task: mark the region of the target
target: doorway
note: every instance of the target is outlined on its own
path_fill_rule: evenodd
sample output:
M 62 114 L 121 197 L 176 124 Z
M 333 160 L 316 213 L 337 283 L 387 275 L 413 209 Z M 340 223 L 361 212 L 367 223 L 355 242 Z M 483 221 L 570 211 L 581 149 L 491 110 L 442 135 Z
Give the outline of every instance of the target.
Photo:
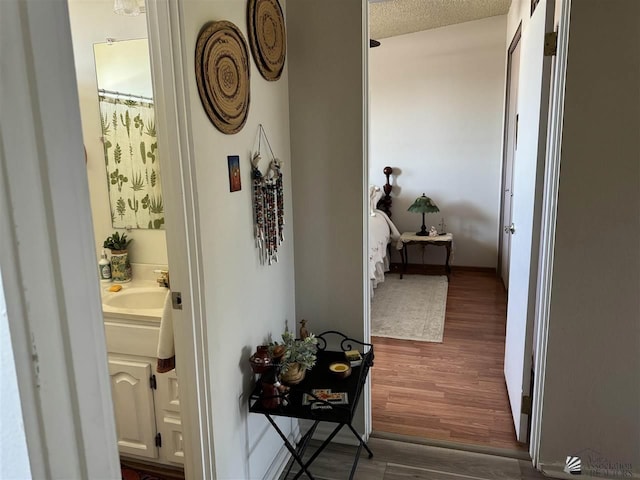
M 83 45 L 85 52 L 75 52 L 75 61 L 82 60 L 82 78 L 90 80 L 80 91 L 80 101 L 86 95 L 93 104 L 90 114 L 98 118 L 96 127 L 88 134 L 84 132 L 85 139 L 90 135 L 94 140 L 100 137 L 100 123 L 97 111 L 92 45 L 96 42 L 103 42 L 112 34 L 139 38 L 148 37 L 151 60 L 157 130 L 169 133 L 157 137 L 157 151 L 164 155 L 158 161 L 162 163 L 164 208 L 167 221 L 172 227 L 168 230 L 137 230 L 134 236 L 140 246 L 146 244 L 149 248 L 138 249 L 137 261 L 151 268 L 171 265 L 170 279 L 172 293 L 177 294 L 176 301 L 180 308 L 172 310 L 175 340 L 176 372 L 181 381 L 179 398 L 182 435 L 176 435 L 171 430 L 175 425 L 167 425 L 169 434 L 184 453 L 184 473 L 187 478 L 211 478 L 215 475 L 213 438 L 211 432 L 211 400 L 205 387 L 209 381 L 208 353 L 202 320 L 204 307 L 198 268 L 194 267 L 197 261 L 193 259 L 201 253 L 195 241 L 196 235 L 194 198 L 183 192 L 192 186 L 193 178 L 183 172 L 182 162 L 187 154 L 181 148 L 182 144 L 175 139 L 179 136 L 179 122 L 174 118 L 183 106 L 176 97 L 175 90 L 176 79 L 172 75 L 176 68 L 167 68 L 167 52 L 173 49 L 173 42 L 179 41 L 179 33 L 168 34 L 173 28 L 163 23 L 173 15 L 171 2 L 163 0 L 146 4 L 146 14 L 135 17 L 117 17 L 112 25 L 105 24 L 104 19 L 113 17 L 113 1 L 87 2 L 71 0 L 70 9 L 79 8 L 86 14 L 87 25 L 81 26 L 90 37 Z M 96 164 L 100 175 L 98 179 L 105 190 L 104 162 Z M 99 217 L 111 232 L 109 208 Z M 137 25 L 137 31 L 131 32 L 131 24 Z M 101 147 L 96 157 L 103 158 Z M 153 273 L 149 278 L 156 279 L 159 275 Z M 158 400 L 165 404 L 166 396 Z M 102 240 L 96 234 L 96 241 Z
M 68 3 L 86 158 L 86 165 L 97 254 L 113 257 L 113 250 L 126 248 L 132 271 L 125 284 L 114 275 L 114 279 L 97 280 L 104 303 L 103 310 L 112 400 L 116 422 L 117 441 L 122 463 L 128 458 L 159 465 L 171 472 L 182 470 L 184 458 L 180 409 L 179 383 L 174 369 L 160 372 L 156 368 L 161 312 L 168 290 L 156 281 L 162 271 L 169 271 L 164 225 L 163 173 L 159 164 L 163 153 L 157 149 L 157 133 L 146 20 L 144 16 L 131 17 L 124 23 L 109 1 L 87 3 L 72 1 Z M 135 292 L 144 290 L 155 299 L 144 306 L 152 308 L 153 314 L 140 311 Z M 103 249 L 103 241 L 116 233 L 132 243 Z M 112 303 L 125 299 L 127 294 L 133 301 L 124 308 Z M 121 288 L 120 292 L 109 292 L 113 288 Z
M 435 195 L 442 195 L 444 189 L 438 190 L 441 185 L 436 185 L 433 181 L 429 182 L 434 176 L 444 179 L 440 183 L 446 183 L 446 170 L 442 169 L 438 162 L 440 157 L 445 155 L 436 155 L 426 149 L 432 146 L 430 145 L 420 150 L 422 153 L 421 157 L 424 164 L 428 162 L 429 168 L 428 174 L 423 173 L 422 176 L 417 166 L 412 165 L 410 169 L 404 164 L 405 160 L 403 160 L 403 164 L 398 166 L 401 173 L 396 178 L 394 183 L 400 187 L 398 192 L 400 197 L 410 192 L 410 200 L 400 198 L 396 200 L 396 205 L 400 204 L 399 214 L 393 217 L 395 221 L 397 217 L 400 217 L 397 221 L 399 223 L 405 222 L 405 220 L 411 221 L 412 220 L 400 216 L 403 215 L 402 202 L 409 202 L 415 198 L 415 193 L 410 191 L 409 181 L 406 180 L 410 180 L 414 177 L 409 178 L 406 174 L 409 173 L 416 178 L 420 177 L 421 184 L 426 186 L 422 188 L 429 188 L 429 192 L 428 195 L 435 199 L 438 204 L 438 197 Z M 464 205 L 454 205 L 460 209 L 457 211 L 447 204 L 448 199 L 445 195 L 442 201 L 445 204 L 448 211 L 446 214 L 450 219 L 446 222 L 454 233 L 454 239 L 456 236 L 461 239 L 457 242 L 458 250 L 456 257 L 457 257 L 455 264 L 464 266 L 465 265 L 474 265 L 471 263 L 465 263 L 465 257 L 463 259 L 464 251 L 468 246 L 463 245 L 464 235 L 464 228 L 470 229 L 469 228 L 470 219 L 473 218 L 473 210 L 471 207 L 476 205 L 470 202 Z M 503 64 L 503 68 L 501 72 L 502 87 L 500 89 L 499 99 L 494 103 L 500 106 L 501 109 L 500 122 L 499 128 L 495 130 L 500 139 L 499 142 L 501 144 L 505 134 L 505 128 L 502 122 L 502 113 L 503 115 L 506 107 L 504 102 L 505 98 L 504 69 L 504 63 Z M 504 385 L 505 374 L 501 371 L 504 365 L 502 362 L 505 357 L 503 349 L 503 353 L 497 377 L 502 391 L 503 400 L 507 401 L 507 411 L 510 412 L 513 410 L 514 403 L 509 401 L 507 395 L 507 390 L 505 390 Z M 504 215 L 501 209 L 501 201 L 500 200 L 494 205 L 494 209 L 491 213 L 496 220 L 494 233 L 503 230 L 497 226 L 503 224 L 504 226 L 503 219 Z M 499 191 L 501 182 L 505 175 L 501 165 L 500 164 L 498 170 L 493 173 L 493 180 L 496 185 L 493 194 Z M 507 57 L 507 53 L 513 53 L 514 50 L 518 50 L 515 54 L 517 59 L 519 55 L 519 42 L 516 41 L 511 43 L 509 50 L 503 46 L 502 55 L 503 60 L 506 64 Z M 456 112 L 459 116 L 468 117 L 460 113 L 461 109 L 454 102 L 450 102 L 449 110 L 443 108 L 443 113 L 439 120 L 443 121 L 447 119 L 446 115 L 452 110 Z M 541 8 L 537 13 L 536 18 L 537 25 L 544 24 L 539 20 L 546 18 L 546 13 L 553 10 L 548 8 L 551 3 L 547 2 L 546 9 L 543 13 Z M 375 165 L 375 155 L 377 154 L 375 146 L 371 148 L 371 154 L 373 158 L 373 162 L 370 162 L 370 178 L 376 178 L 376 167 L 371 168 L 372 165 Z M 495 256 L 495 262 L 493 266 L 500 263 L 498 256 L 498 245 L 500 241 L 499 236 L 495 236 L 494 250 Z M 505 316 L 504 315 L 501 330 L 502 340 L 501 338 L 502 347 L 506 350 L 505 346 L 506 342 L 505 338 L 506 322 Z M 456 221 L 455 214 L 462 210 L 465 210 L 465 223 Z M 526 442 L 526 438 L 522 434 L 522 429 L 519 421 L 516 427 L 520 441 Z M 420 118 L 422 126 L 427 125 L 433 129 L 437 129 L 438 124 L 434 126 L 427 121 L 429 120 L 423 120 L 419 115 L 414 118 Z M 540 152 L 534 148 L 532 148 L 526 153 L 530 153 L 533 160 L 534 165 L 536 161 L 536 155 Z M 531 339 L 532 337 L 528 328 L 521 328 L 522 336 Z M 514 121 L 512 125 L 513 133 L 511 137 L 513 140 L 513 147 L 515 147 L 516 131 L 516 122 Z M 503 293 L 505 291 L 499 276 L 494 273 L 494 276 L 497 281 L 497 285 L 502 289 Z M 371 87 L 373 97 L 376 93 L 380 91 L 379 85 L 375 84 Z M 518 447 L 518 443 L 515 442 L 514 420 L 512 420 L 510 425 L 514 442 Z M 435 90 L 441 95 L 446 95 L 447 89 L 445 86 Z M 372 123 L 374 126 L 374 132 L 370 135 L 375 139 L 376 135 L 375 130 L 375 123 L 380 121 L 373 117 Z M 535 285 L 535 277 L 533 280 L 529 280 L 529 275 L 526 276 L 527 286 Z M 427 107 L 433 110 L 437 108 L 437 103 L 433 100 Z M 475 74 L 475 78 L 482 78 L 481 68 L 480 66 Z M 436 263 L 433 256 L 429 257 L 423 263 Z M 529 45 L 540 43 L 532 40 L 533 35 L 530 31 L 529 36 L 531 37 L 529 40 Z M 516 36 L 520 34 L 514 32 L 518 31 L 517 25 L 512 25 L 513 29 L 509 28 L 510 31 L 515 33 Z M 439 138 L 436 139 L 434 143 L 436 144 L 440 138 L 446 138 L 447 132 L 442 132 Z M 537 136 L 538 130 L 537 128 L 531 128 L 530 123 L 528 126 Z M 450 196 L 452 195 L 452 191 L 457 194 L 460 189 L 456 190 L 451 190 L 446 193 Z M 445 322 L 445 337 L 444 344 L 446 344 L 447 330 L 447 322 Z M 375 411 L 376 407 L 374 402 L 373 408 L 374 410 L 374 431 L 376 422 Z M 460 81 L 458 77 L 449 84 L 454 85 Z M 433 61 L 429 66 L 432 71 L 436 69 L 437 63 L 435 68 Z M 517 407 L 518 417 L 520 414 L 520 410 L 521 404 L 518 402 Z M 373 390 L 375 398 L 376 390 L 375 379 L 374 378 Z M 528 238 L 527 233 L 525 229 L 525 233 L 518 238 Z M 537 249 L 537 245 L 531 245 L 530 253 L 535 249 Z M 504 154 L 501 147 L 498 155 L 502 158 Z M 394 67 L 391 65 L 387 65 L 389 71 L 394 71 Z M 450 306 L 454 308 L 450 301 L 446 304 L 449 311 Z M 518 251 L 521 254 L 520 259 L 525 258 L 521 249 Z M 513 170 L 507 174 L 508 178 L 513 176 Z M 465 130 L 459 129 L 454 129 L 457 134 Z M 533 122 L 534 120 L 531 116 L 526 120 L 529 122 Z M 426 129 L 422 129 L 423 134 L 428 135 L 429 128 L 427 128 L 427 133 L 424 133 Z M 451 142 L 448 146 L 459 145 L 455 142 Z M 531 320 L 532 316 L 524 315 L 527 319 Z M 446 150 L 443 148 L 438 153 L 442 154 Z M 523 305 L 532 305 L 525 300 Z M 375 115 L 375 103 L 373 109 L 372 115 Z M 513 355 L 514 348 L 510 348 L 511 355 Z M 528 391 L 529 386 L 527 381 L 526 389 L 522 389 Z M 535 95 L 531 101 L 531 103 L 535 103 Z M 382 49 L 385 44 L 384 38 L 382 41 Z M 422 81 L 425 77 L 423 76 L 418 78 Z M 416 61 L 416 58 L 411 58 L 410 61 Z M 405 228 L 400 228 L 401 231 L 408 230 Z M 449 322 L 449 328 L 452 328 L 451 323 L 453 322 Z M 503 264 L 508 265 L 506 261 L 502 261 Z M 419 405 L 414 410 L 420 410 Z M 372 53 L 370 57 L 377 54 L 378 53 Z M 478 237 L 478 232 L 476 232 L 474 236 Z M 416 368 L 419 368 L 420 364 L 416 364 Z M 389 132 L 384 132 L 390 137 Z M 468 168 L 464 163 L 460 163 L 460 165 L 464 165 Z M 413 351 L 413 345 L 409 349 Z M 513 369 L 513 363 L 509 364 Z M 427 114 L 421 113 L 423 117 Z M 422 112 L 428 111 L 426 108 Z M 425 150 L 429 153 L 425 155 Z M 522 248 L 522 243 L 520 243 L 520 248 Z M 508 408 L 510 403 L 512 408 Z M 403 55 L 402 52 L 397 55 Z M 532 55 L 528 58 L 534 58 Z M 375 301 L 375 292 L 374 294 L 374 303 Z M 372 335 L 375 337 L 375 331 Z M 443 42 L 448 44 L 451 42 Z M 516 96 L 515 92 L 512 96 Z M 419 103 L 418 99 L 415 103 Z M 468 141 L 465 137 L 464 141 Z M 526 221 L 522 223 L 526 225 Z M 455 224 L 459 222 L 459 226 Z M 513 397 L 513 392 L 510 397 Z M 412 127 L 405 127 L 408 129 Z M 432 261 L 428 262 L 430 258 Z M 401 349 L 399 346 L 397 350 Z M 400 155 L 403 159 L 404 156 Z M 475 180 L 479 183 L 478 179 Z M 394 372 L 397 373 L 398 369 Z M 536 29 L 536 35 L 538 33 Z M 530 55 L 533 52 L 529 52 Z M 425 75 L 428 75 L 428 71 Z M 427 90 L 426 86 L 424 90 Z M 390 152 L 384 152 L 388 154 Z M 449 163 L 453 165 L 453 162 Z M 443 209 L 441 206 L 441 212 Z M 508 273 L 504 275 L 506 277 Z M 526 290 L 529 287 L 525 287 Z M 505 306 L 503 302 L 503 307 Z M 514 415 L 515 420 L 516 415 Z M 479 178 L 479 175 L 476 176 Z
M 381 46 L 370 50 L 371 117 L 369 183 L 383 186 L 382 162 L 396 152 L 397 163 L 392 163 L 392 220 L 400 232 L 411 233 L 421 229 L 422 217 L 406 210 L 424 192 L 440 210 L 425 216 L 426 227 L 453 235 L 453 270 L 448 279 L 443 274 L 446 249 L 407 244 L 408 271 L 401 281 L 393 269 L 372 292 L 372 337 L 376 352 L 376 368 L 372 370 L 372 420 L 374 433 L 402 434 L 436 441 L 513 450 L 524 449 L 516 440 L 502 372 L 506 323 L 506 294 L 496 273 L 499 214 L 498 192 L 500 188 L 504 106 L 507 23 L 507 16 L 487 18 L 381 39 Z M 412 285 L 430 278 L 446 284 L 441 339 L 421 341 L 400 334 L 409 311 L 432 293 Z M 391 309 L 390 332 L 375 328 L 379 299 L 386 298 L 387 287 L 392 287 L 402 302 Z M 392 244 L 390 259 L 393 268 L 400 261 Z M 387 120 L 400 117 L 408 119 L 400 128 Z M 408 291 L 413 292 L 408 300 L 403 296 Z M 493 250 L 485 247 L 493 242 Z

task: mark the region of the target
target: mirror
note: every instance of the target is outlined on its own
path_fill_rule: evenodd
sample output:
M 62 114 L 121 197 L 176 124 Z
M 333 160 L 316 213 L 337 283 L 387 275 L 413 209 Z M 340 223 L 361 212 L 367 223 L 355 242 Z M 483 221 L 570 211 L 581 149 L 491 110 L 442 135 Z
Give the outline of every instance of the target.
M 112 223 L 114 228 L 126 228 L 157 229 L 164 228 L 164 211 L 160 170 L 158 158 L 155 117 L 149 53 L 147 39 L 111 41 L 94 45 L 94 50 L 105 163 Z

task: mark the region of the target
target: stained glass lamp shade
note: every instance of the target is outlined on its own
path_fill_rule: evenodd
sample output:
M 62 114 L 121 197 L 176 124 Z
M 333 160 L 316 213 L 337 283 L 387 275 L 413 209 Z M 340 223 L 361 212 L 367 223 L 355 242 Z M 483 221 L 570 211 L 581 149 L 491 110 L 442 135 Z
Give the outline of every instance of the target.
M 422 224 L 421 231 L 415 233 L 420 236 L 428 236 L 429 234 L 426 228 L 425 223 L 425 213 L 434 213 L 439 212 L 439 209 L 432 200 L 423 193 L 422 196 L 417 198 L 414 202 L 408 209 L 409 212 L 418 213 L 422 213 Z

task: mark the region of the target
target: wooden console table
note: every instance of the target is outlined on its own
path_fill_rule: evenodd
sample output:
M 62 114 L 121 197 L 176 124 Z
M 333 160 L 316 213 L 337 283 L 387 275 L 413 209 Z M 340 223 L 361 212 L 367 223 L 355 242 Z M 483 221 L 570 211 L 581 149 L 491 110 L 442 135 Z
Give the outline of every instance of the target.
M 448 278 L 451 271 L 450 264 L 450 259 L 453 239 L 453 235 L 449 233 L 437 236 L 420 236 L 413 232 L 403 232 L 399 241 L 403 245 L 400 250 L 402 262 L 402 269 L 400 275 L 401 280 L 406 272 L 408 261 L 407 245 L 419 244 L 423 246 L 430 245 L 441 246 L 446 248 L 446 253 L 445 270 Z
M 265 396 L 259 380 L 249 399 L 249 412 L 264 415 L 279 435 L 300 469 L 293 478 L 297 479 L 304 473 L 310 480 L 314 478 L 309 468 L 338 432 L 345 426 L 352 432 L 359 444 L 352 467 L 349 479 L 354 477 L 362 447 L 366 450 L 371 458 L 373 454 L 361 436 L 351 424 L 370 368 L 373 364 L 373 345 L 348 338 L 340 332 L 328 331 L 317 336 L 318 342 L 317 364 L 306 375 L 303 381 L 297 385 L 292 385 L 288 393 L 275 396 Z M 274 420 L 273 416 L 281 416 L 315 421 L 294 447 Z M 332 362 L 345 360 L 344 351 L 358 349 L 362 355 L 362 365 L 353 367 L 350 375 L 346 378 L 339 378 L 328 369 Z M 331 434 L 305 463 L 302 456 L 320 421 L 336 424 Z M 340 404 L 331 403 L 316 396 L 313 392 L 319 393 L 319 390 L 346 394 L 346 403 Z M 334 350 L 327 350 L 329 337 L 339 346 Z M 266 408 L 270 399 L 278 399 L 279 405 L 273 408 Z M 292 462 L 284 476 L 286 479 L 293 465 Z

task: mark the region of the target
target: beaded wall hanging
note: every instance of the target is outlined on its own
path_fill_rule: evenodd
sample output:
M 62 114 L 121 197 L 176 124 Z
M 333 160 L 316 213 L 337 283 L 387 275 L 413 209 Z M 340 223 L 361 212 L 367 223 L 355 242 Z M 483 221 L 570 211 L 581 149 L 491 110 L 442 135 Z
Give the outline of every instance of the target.
M 252 157 L 252 177 L 255 232 L 256 247 L 258 248 L 261 264 L 271 264 L 278 261 L 277 249 L 284 240 L 284 200 L 283 181 L 281 168 L 282 164 L 275 156 L 262 125 L 260 123 L 258 134 L 258 150 Z M 261 159 L 261 147 L 263 138 L 268 149 L 268 153 L 271 157 L 267 171 L 264 175 L 259 171 L 258 164 Z

